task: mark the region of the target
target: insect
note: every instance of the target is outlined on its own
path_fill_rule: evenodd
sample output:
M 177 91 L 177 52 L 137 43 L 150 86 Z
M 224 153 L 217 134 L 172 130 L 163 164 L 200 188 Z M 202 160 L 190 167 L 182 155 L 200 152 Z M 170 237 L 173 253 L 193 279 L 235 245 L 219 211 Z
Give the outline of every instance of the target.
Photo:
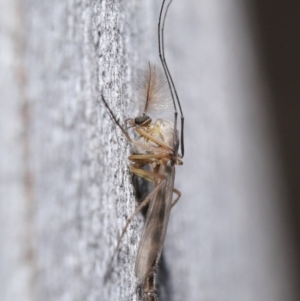
M 158 119 L 153 122 L 148 113 L 153 107 L 157 107 L 160 102 L 163 102 L 161 91 L 161 77 L 154 66 L 149 63 L 149 67 L 145 74 L 143 84 L 143 94 L 144 108 L 142 113 L 138 117 L 126 119 L 126 127 L 123 127 L 110 108 L 102 93 L 102 99 L 113 120 L 123 133 L 133 148 L 133 154 L 129 156 L 130 163 L 129 168 L 132 173 L 154 184 L 154 188 L 139 205 L 128 220 L 119 239 L 113 258 L 127 229 L 128 226 L 136 214 L 144 207 L 148 205 L 145 223 L 138 250 L 135 266 L 135 274 L 142 281 L 143 299 L 147 301 L 153 300 L 157 300 L 155 282 L 155 275 L 158 262 L 161 255 L 166 233 L 170 212 L 175 203 L 179 200 L 181 193 L 174 188 L 175 170 L 175 165 L 182 165 L 182 158 L 184 154 L 184 138 L 183 133 L 184 119 L 180 103 L 177 92 L 166 62 L 164 48 L 164 26 L 168 10 L 172 0 L 167 3 L 163 0 L 160 12 L 158 26 L 158 33 L 159 55 L 164 72 L 164 74 L 171 96 L 174 108 L 174 123 L 164 119 Z M 177 107 L 179 107 L 181 118 L 181 137 L 179 140 L 179 133 L 177 129 Z M 128 128 L 133 128 L 139 136 L 136 140 L 130 137 L 128 132 Z M 181 154 L 178 153 L 179 145 L 181 148 Z M 173 193 L 177 196 L 173 202 Z

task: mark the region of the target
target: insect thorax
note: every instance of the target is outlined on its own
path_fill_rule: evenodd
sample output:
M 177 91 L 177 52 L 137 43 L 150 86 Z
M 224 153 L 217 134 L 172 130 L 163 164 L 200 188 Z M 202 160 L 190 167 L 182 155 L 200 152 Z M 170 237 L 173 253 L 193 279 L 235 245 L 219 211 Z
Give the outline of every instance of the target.
M 156 121 L 143 128 L 143 130 L 157 140 L 159 140 L 172 149 L 174 149 L 174 139 L 173 135 L 174 131 L 174 124 L 171 122 L 167 120 L 163 119 L 157 119 Z M 136 140 L 140 143 L 145 145 L 149 145 L 153 147 L 157 148 L 157 151 L 161 152 L 164 148 L 147 138 L 143 136 L 141 136 Z M 136 152 L 139 153 L 155 153 L 155 148 L 153 151 L 149 151 L 141 147 L 136 147 Z M 178 131 L 176 131 L 176 144 L 178 140 Z

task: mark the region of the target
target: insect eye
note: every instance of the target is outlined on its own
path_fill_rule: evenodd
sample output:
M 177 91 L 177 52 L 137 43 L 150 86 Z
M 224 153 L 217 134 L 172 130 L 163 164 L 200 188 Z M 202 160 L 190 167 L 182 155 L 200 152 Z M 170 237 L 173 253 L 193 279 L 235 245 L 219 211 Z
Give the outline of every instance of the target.
M 139 116 L 135 118 L 135 124 L 138 125 L 143 126 L 147 126 L 152 121 L 150 117 L 146 115 L 141 115 L 143 116 Z

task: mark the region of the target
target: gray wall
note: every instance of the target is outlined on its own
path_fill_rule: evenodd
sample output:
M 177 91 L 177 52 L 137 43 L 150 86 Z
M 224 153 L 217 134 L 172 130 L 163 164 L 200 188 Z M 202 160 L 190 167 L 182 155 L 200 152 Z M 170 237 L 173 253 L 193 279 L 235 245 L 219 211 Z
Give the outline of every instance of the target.
M 132 107 L 133 89 L 132 80 L 139 69 L 149 61 L 158 62 L 156 34 L 160 1 L 40 1 L 36 0 L 10 1 L 0 0 L 1 45 L 0 68 L 1 99 L 0 106 L 0 180 L 0 265 L 0 290 L 3 301 L 64 300 L 137 300 L 137 281 L 133 270 L 143 219 L 140 215 L 133 221 L 124 238 L 110 280 L 104 285 L 103 278 L 124 223 L 136 207 L 128 164 L 129 147 L 125 138 L 112 122 L 101 100 L 102 93 L 120 120 L 134 116 L 138 110 Z M 297 300 L 297 260 L 295 230 L 290 224 L 290 191 L 280 150 L 281 139 L 276 136 L 276 119 L 273 112 L 273 85 L 266 75 L 268 71 L 258 43 L 258 33 L 252 8 L 242 1 L 192 0 L 173 0 L 166 26 L 166 50 L 170 68 L 180 96 L 186 120 L 184 165 L 177 168 L 176 186 L 182 193 L 182 198 L 172 211 L 164 253 L 168 276 L 162 283 L 169 295 L 160 299 L 199 301 Z M 255 15 L 260 21 L 264 13 Z

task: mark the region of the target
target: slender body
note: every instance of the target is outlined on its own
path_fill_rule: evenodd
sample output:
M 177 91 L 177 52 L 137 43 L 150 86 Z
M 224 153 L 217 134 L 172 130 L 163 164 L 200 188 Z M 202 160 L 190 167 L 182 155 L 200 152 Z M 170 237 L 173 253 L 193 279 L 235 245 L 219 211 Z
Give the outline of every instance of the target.
M 162 250 L 166 234 L 171 208 L 177 201 L 180 196 L 180 192 L 174 189 L 175 169 L 175 164 L 182 165 L 181 156 L 177 153 L 178 143 L 178 134 L 175 130 L 172 122 L 162 119 L 158 119 L 154 122 L 146 115 L 142 115 L 134 120 L 130 120 L 130 122 L 141 136 L 136 141 L 134 147 L 135 153 L 128 158 L 131 160 L 130 170 L 137 175 L 155 183 L 154 188 L 142 204 L 149 203 L 146 219 L 136 259 L 135 270 L 136 276 L 142 280 L 143 284 L 143 300 L 148 301 L 157 300 L 156 291 L 156 272 L 157 266 Z M 142 168 L 147 165 L 150 166 L 150 171 L 146 171 Z M 173 202 L 173 193 L 177 194 L 177 199 Z M 136 122 L 142 120 L 144 125 L 137 125 Z
M 152 171 L 144 176 L 155 183 L 154 189 L 149 199 L 149 205 L 144 228 L 138 251 L 135 268 L 137 278 L 143 278 L 149 270 L 156 258 L 160 256 L 165 238 L 169 217 L 172 205 L 172 199 L 174 188 L 175 169 L 174 164 L 182 164 L 179 158 L 175 156 L 175 151 L 171 149 L 170 144 L 173 140 L 174 127 L 172 123 L 163 119 L 159 119 L 154 123 L 149 125 L 148 130 L 151 136 L 161 142 L 162 145 L 168 146 L 168 148 L 158 145 L 154 142 L 142 136 L 136 141 L 140 142 L 143 141 L 142 145 L 154 147 L 144 155 L 140 146 L 139 148 L 139 154 L 130 156 L 129 159 L 132 160 L 131 171 L 138 175 L 143 176 L 136 168 L 140 168 L 149 163 Z
M 144 107 L 143 112 L 138 117 L 127 119 L 126 123 L 126 127 L 123 127 L 110 108 L 102 93 L 102 100 L 110 113 L 112 118 L 124 134 L 131 145 L 133 150 L 133 154 L 129 156 L 130 163 L 129 168 L 132 173 L 150 182 L 154 183 L 154 188 L 145 198 L 136 209 L 132 215 L 127 221 L 119 240 L 114 256 L 130 222 L 142 208 L 148 205 L 148 209 L 137 255 L 135 266 L 135 274 L 141 280 L 143 293 L 142 299 L 146 301 L 158 300 L 156 294 L 156 270 L 163 246 L 166 234 L 171 208 L 178 200 L 181 194 L 178 190 L 174 189 L 175 169 L 175 165 L 183 165 L 181 160 L 184 151 L 183 140 L 183 117 L 181 108 L 177 93 L 165 59 L 164 50 L 164 40 L 163 36 L 165 19 L 171 0 L 165 8 L 165 0 L 163 0 L 159 18 L 158 28 L 159 54 L 164 71 L 163 77 L 158 73 L 155 67 L 149 64 L 149 68 L 145 72 L 142 78 L 140 101 L 143 101 Z M 166 97 L 164 92 L 166 87 L 169 88 L 169 94 L 172 98 L 174 109 L 174 123 L 164 119 L 157 119 L 154 123 L 147 113 L 156 110 L 164 102 Z M 181 139 L 179 139 L 179 134 L 177 128 L 177 106 L 179 106 L 181 117 Z M 139 136 L 136 140 L 132 139 L 127 130 L 128 127 L 133 128 Z M 179 145 L 181 146 L 181 155 L 178 153 Z M 173 192 L 178 196 L 173 200 Z

